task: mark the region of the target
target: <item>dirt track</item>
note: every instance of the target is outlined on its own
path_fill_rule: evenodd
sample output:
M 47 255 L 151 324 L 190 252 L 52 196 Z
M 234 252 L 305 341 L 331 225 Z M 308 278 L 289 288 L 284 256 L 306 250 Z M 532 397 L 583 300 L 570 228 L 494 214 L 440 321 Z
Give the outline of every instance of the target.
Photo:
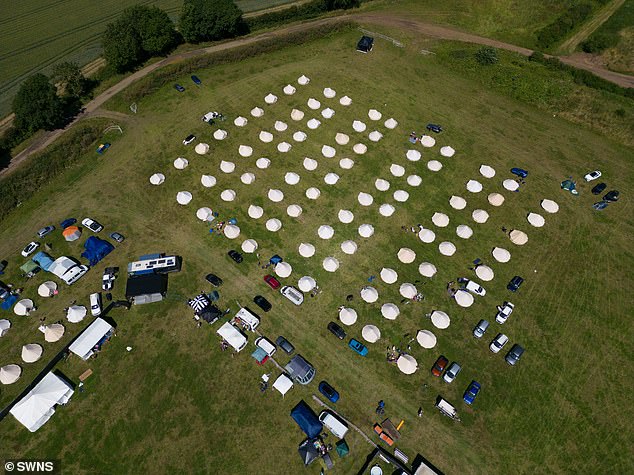
M 359 13 L 326 18 L 288 26 L 274 31 L 228 41 L 220 44 L 183 53 L 175 54 L 144 68 L 125 78 L 86 104 L 84 112 L 80 114 L 65 128 L 45 133 L 28 147 L 13 158 L 7 168 L 0 171 L 0 176 L 7 174 L 32 154 L 42 150 L 52 143 L 70 127 L 83 118 L 94 116 L 107 116 L 108 113 L 100 114 L 98 109 L 109 99 L 139 79 L 164 66 L 203 54 L 207 54 L 250 44 L 290 33 L 302 31 L 325 24 L 330 24 L 350 20 L 363 24 L 371 24 L 401 29 L 436 38 L 486 45 L 515 52 L 527 56 L 534 52 L 530 49 L 467 33 L 454 28 L 432 24 L 410 19 L 404 16 L 381 13 Z M 562 62 L 578 68 L 587 70 L 609 81 L 624 87 L 634 88 L 634 76 L 613 72 L 573 55 L 558 57 Z

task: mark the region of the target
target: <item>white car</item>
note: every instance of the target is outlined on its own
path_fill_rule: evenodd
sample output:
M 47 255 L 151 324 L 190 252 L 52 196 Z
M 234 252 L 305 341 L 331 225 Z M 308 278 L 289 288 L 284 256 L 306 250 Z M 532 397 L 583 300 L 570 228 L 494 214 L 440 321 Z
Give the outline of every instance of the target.
M 276 351 L 276 346 L 269 340 L 265 337 L 260 337 L 255 340 L 255 345 L 265 351 L 268 356 L 271 357 Z
M 456 362 L 452 362 L 448 368 L 443 376 L 443 380 L 447 383 L 451 383 L 457 376 L 460 373 L 461 369 L 461 365 Z
M 40 245 L 39 243 L 35 242 L 30 242 L 21 252 L 22 257 L 27 257 L 35 251 Z
M 476 282 L 469 280 L 468 280 L 466 284 L 465 289 L 472 293 L 473 293 L 480 296 L 485 296 L 486 294 L 486 290 Z
M 96 233 L 100 232 L 103 228 L 101 224 L 94 220 L 90 218 L 84 218 L 82 221 L 82 225 L 87 228 Z
M 589 173 L 584 176 L 585 181 L 588 182 L 595 180 L 602 176 L 602 175 L 601 171 L 597 170 L 594 171 Z
M 102 289 L 107 292 L 111 291 L 112 290 L 115 278 L 115 275 L 108 273 L 104 273 L 102 279 Z
M 496 322 L 500 324 L 504 324 L 514 310 L 514 305 L 510 302 L 505 302 L 502 307 L 497 306 L 498 312 L 496 318 Z
M 102 303 L 101 294 L 99 293 L 92 293 L 91 295 L 90 293 L 90 298 L 91 314 L 94 316 L 98 316 L 101 314 L 102 310 Z
M 490 350 L 494 353 L 496 354 L 508 343 L 509 339 L 507 335 L 499 333 L 493 340 L 490 345 Z

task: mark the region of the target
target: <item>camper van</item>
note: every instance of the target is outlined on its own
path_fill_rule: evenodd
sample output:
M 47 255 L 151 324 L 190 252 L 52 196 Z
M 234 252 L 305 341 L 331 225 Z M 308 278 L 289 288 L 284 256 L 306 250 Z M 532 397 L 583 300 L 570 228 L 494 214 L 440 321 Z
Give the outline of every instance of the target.
M 435 405 L 439 410 L 442 414 L 446 416 L 456 420 L 460 420 L 457 412 L 454 406 L 440 396 L 438 396 Z
M 328 430 L 334 435 L 340 439 L 343 439 L 348 430 L 348 426 L 346 422 L 338 416 L 329 410 L 324 410 L 319 414 L 319 419 Z
M 258 316 L 246 307 L 242 307 L 238 312 L 235 317 L 241 323 L 250 331 L 254 332 L 257 327 L 259 326 L 260 320 Z
M 218 334 L 233 347 L 236 352 L 239 352 L 246 347 L 248 341 L 246 336 L 230 323 L 226 322 L 217 330 L 217 334 Z
M 284 286 L 280 291 L 282 295 L 289 299 L 293 303 L 298 306 L 302 304 L 304 300 L 304 296 L 302 292 L 296 288 L 292 286 Z

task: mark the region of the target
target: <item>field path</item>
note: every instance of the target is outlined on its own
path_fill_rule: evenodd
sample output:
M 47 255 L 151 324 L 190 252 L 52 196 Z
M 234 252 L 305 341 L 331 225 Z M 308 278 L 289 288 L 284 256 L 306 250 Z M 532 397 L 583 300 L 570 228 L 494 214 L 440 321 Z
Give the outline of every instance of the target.
M 105 116 L 97 112 L 104 103 L 134 82 L 162 67 L 201 55 L 226 50 L 292 33 L 299 32 L 326 24 L 348 21 L 398 28 L 436 38 L 491 46 L 497 48 L 512 51 L 529 57 L 533 52 L 529 49 L 461 31 L 455 28 L 426 23 L 396 14 L 383 13 L 367 13 L 349 14 L 296 24 L 261 34 L 228 41 L 208 47 L 175 54 L 150 65 L 132 74 L 105 91 L 85 105 L 84 110 L 70 123 L 65 128 L 47 132 L 14 157 L 5 169 L 0 171 L 0 176 L 7 174 L 31 155 L 42 150 L 52 143 L 69 128 L 83 118 L 94 116 Z M 589 71 L 596 75 L 621 86 L 630 88 L 634 87 L 634 76 L 613 72 L 575 56 L 560 56 L 561 61 L 572 66 Z M 615 0 L 615 4 L 622 0 Z
M 622 6 L 625 0 L 613 0 L 612 2 L 606 5 L 581 27 L 581 29 L 561 44 L 557 50 L 558 53 L 568 55 L 574 53 L 578 45 L 586 39 L 595 31 L 616 12 L 616 10 Z

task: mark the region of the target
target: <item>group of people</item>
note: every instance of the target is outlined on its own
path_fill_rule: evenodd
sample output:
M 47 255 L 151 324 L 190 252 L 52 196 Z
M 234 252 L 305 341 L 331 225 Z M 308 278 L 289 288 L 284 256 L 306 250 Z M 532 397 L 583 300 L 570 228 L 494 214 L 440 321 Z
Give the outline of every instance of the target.
M 225 340 L 222 338 L 220 338 L 220 347 L 223 352 L 229 348 L 229 343 Z
M 415 234 L 417 234 L 424 229 L 423 225 L 419 223 L 415 226 L 407 226 L 405 225 L 401 226 L 401 229 L 406 232 L 411 232 Z

